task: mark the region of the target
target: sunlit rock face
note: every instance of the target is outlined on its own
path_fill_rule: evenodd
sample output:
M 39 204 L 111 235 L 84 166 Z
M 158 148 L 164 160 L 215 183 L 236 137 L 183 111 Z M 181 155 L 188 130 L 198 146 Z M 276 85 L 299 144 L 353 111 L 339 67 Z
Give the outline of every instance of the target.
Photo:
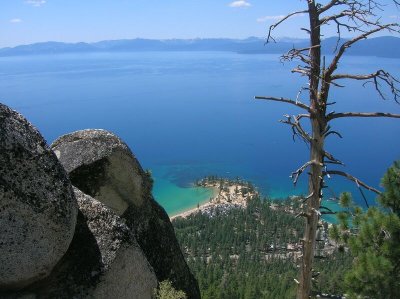
M 137 241 L 157 276 L 158 281 L 170 280 L 175 288 L 185 291 L 189 298 L 201 298 L 197 282 L 191 273 L 184 259 L 168 216 L 165 211 L 153 198 L 151 193 L 152 181 L 148 174 L 144 171 L 126 144 L 118 137 L 112 133 L 104 130 L 83 130 L 61 136 L 51 146 L 69 174 L 72 184 L 80 190 L 102 202 L 117 213 L 121 218 L 125 219 L 128 226 L 133 232 Z
M 94 129 L 74 132 L 60 137 L 52 144 L 52 148 L 69 174 L 72 184 L 84 192 L 93 196 L 111 208 L 120 215 L 123 214 L 129 205 L 141 206 L 144 197 L 143 184 L 143 171 L 138 162 L 126 144 L 119 138 L 110 132 L 103 130 L 95 130 Z

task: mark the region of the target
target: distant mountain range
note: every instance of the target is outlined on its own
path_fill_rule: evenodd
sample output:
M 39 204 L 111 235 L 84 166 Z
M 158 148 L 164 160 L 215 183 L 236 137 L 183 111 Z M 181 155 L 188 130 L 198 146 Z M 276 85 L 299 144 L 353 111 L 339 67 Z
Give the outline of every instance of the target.
M 307 47 L 308 41 L 304 39 L 293 39 L 283 38 L 274 43 L 265 44 L 265 40 L 257 37 L 250 37 L 246 39 L 227 39 L 223 38 L 211 39 L 173 39 L 163 40 L 141 39 L 111 40 L 92 43 L 81 43 L 45 42 L 0 49 L 0 56 L 43 55 L 54 54 L 94 52 L 122 52 L 155 51 L 226 51 L 247 54 L 281 54 L 289 50 L 295 46 L 299 48 Z M 371 56 L 400 58 L 400 38 L 394 37 L 379 37 L 360 41 L 348 50 L 348 54 L 352 55 Z M 325 54 L 333 54 L 337 43 L 337 38 L 328 38 L 323 41 L 322 49 Z

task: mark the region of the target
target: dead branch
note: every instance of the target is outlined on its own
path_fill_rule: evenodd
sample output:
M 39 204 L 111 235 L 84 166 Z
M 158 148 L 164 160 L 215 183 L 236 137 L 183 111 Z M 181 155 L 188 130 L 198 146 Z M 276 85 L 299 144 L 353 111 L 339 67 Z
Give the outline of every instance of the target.
M 335 158 L 333 155 L 326 151 L 324 151 L 324 157 L 325 157 L 329 160 L 331 161 L 325 161 L 325 163 L 328 163 L 342 165 L 344 166 L 344 163 L 341 161 Z
M 296 117 L 297 120 L 299 120 L 303 118 L 310 118 L 310 114 L 298 114 Z
M 304 171 L 311 165 L 316 164 L 318 164 L 318 162 L 314 160 L 307 162 L 298 169 L 291 174 L 290 177 L 291 178 L 293 179 L 293 184 L 296 186 L 297 183 L 299 178 Z
M 339 199 L 335 192 L 331 187 L 327 186 L 326 187 L 331 194 L 332 197 L 329 198 L 332 200 L 336 200 L 338 201 Z
M 349 48 L 355 43 L 363 39 L 365 39 L 369 36 L 375 33 L 385 30 L 394 30 L 391 28 L 397 28 L 400 26 L 399 25 L 395 23 L 390 23 L 392 24 L 380 25 L 375 25 L 378 26 L 378 27 L 368 31 L 362 34 L 357 36 L 352 39 L 347 41 L 341 45 L 339 49 L 337 54 L 334 57 L 330 65 L 325 71 L 324 78 L 329 82 L 331 81 L 331 77 L 333 73 L 336 69 L 338 65 L 339 61 L 347 49 Z
M 261 100 L 265 100 L 281 102 L 288 103 L 294 105 L 307 111 L 310 112 L 310 107 L 298 101 L 296 101 L 289 99 L 281 97 L 282 98 L 274 97 L 256 96 L 255 95 L 255 99 Z
M 303 203 L 307 201 L 309 199 L 314 195 L 314 192 L 310 193 L 310 194 L 303 198 L 301 202 Z
M 326 171 L 322 174 L 327 175 L 327 174 L 332 175 L 337 175 L 342 176 L 354 182 L 358 186 L 360 186 L 364 188 L 377 194 L 381 194 L 381 191 L 378 190 L 368 185 L 357 178 L 345 172 L 336 170 L 328 170 L 330 171 Z
M 310 76 L 311 74 L 309 69 L 304 68 L 300 66 L 299 66 L 295 68 L 290 72 L 294 73 L 298 73 L 305 76 Z
M 360 117 L 364 118 L 373 117 L 383 117 L 396 118 L 400 118 L 400 114 L 396 114 L 380 112 L 374 112 L 368 113 L 370 112 L 365 113 L 359 112 L 344 112 L 342 113 L 335 113 L 331 114 L 327 117 L 328 121 L 339 118 L 348 117 Z
M 309 52 L 311 49 L 320 47 L 320 45 L 316 45 L 316 46 L 309 47 L 297 49 L 298 48 L 293 48 L 290 50 L 285 54 L 281 56 L 281 62 L 286 61 L 292 61 L 296 59 L 298 59 L 302 61 L 302 62 L 306 64 L 310 64 L 311 62 L 309 58 L 309 55 L 305 54 L 302 53 L 305 52 Z
M 271 39 L 275 42 L 276 42 L 274 38 L 271 35 L 272 31 L 282 23 L 288 19 L 294 16 L 299 14 L 303 14 L 308 13 L 308 10 L 302 10 L 304 11 L 299 11 L 293 12 L 287 15 L 280 20 L 276 23 L 270 26 L 269 29 L 269 30 L 266 43 L 269 43 Z
M 382 6 L 379 2 L 374 0 L 362 1 L 356 1 L 339 0 L 335 1 L 330 1 L 327 5 L 323 6 L 317 4 L 318 9 L 317 11 L 318 17 L 335 6 L 338 8 L 333 9 L 334 14 L 326 16 L 320 18 L 319 22 L 319 27 L 333 23 L 336 25 L 337 41 L 334 52 L 336 52 L 339 46 L 341 40 L 342 30 L 346 30 L 348 32 L 359 32 L 366 33 L 371 26 L 372 28 L 381 26 L 380 21 L 374 11 L 377 10 L 383 10 Z
M 295 102 L 298 102 L 301 95 L 304 90 L 309 90 L 309 88 L 307 87 L 302 86 L 299 90 L 296 97 Z
M 336 212 L 332 212 L 334 211 L 330 212 L 332 211 L 321 211 L 321 215 L 335 215 L 338 213 Z
M 350 9 L 346 9 L 336 14 L 325 17 L 321 19 L 320 18 L 321 26 L 328 23 L 332 21 L 335 22 L 338 28 L 338 34 L 340 34 L 340 28 L 344 28 L 350 31 L 366 32 L 362 27 L 369 26 L 379 26 L 379 21 L 377 20 L 370 21 L 368 17 L 376 17 L 369 9 L 356 9 L 352 8 Z M 352 21 L 352 25 L 348 21 L 344 22 L 340 22 L 341 19 L 347 17 L 348 20 Z
M 286 116 L 286 120 L 280 120 L 281 123 L 287 124 L 291 126 L 293 134 L 293 141 L 295 141 L 295 136 L 300 136 L 303 140 L 304 142 L 309 143 L 310 143 L 312 138 L 311 137 L 303 128 L 300 122 L 300 119 L 305 116 L 302 114 L 300 114 L 296 116 L 284 115 L 285 118 Z
M 345 17 L 352 18 L 357 17 L 357 11 L 344 10 L 344 11 L 334 15 L 323 17 L 325 18 L 320 19 L 321 25 L 323 25 L 329 23 L 330 21 L 334 21 L 338 26 L 342 26 L 349 30 L 350 31 L 354 31 L 358 29 L 358 26 L 356 26 L 350 25 L 346 23 L 342 23 L 338 21 L 340 19 Z
M 343 137 L 340 133 L 336 131 L 331 130 L 327 132 L 324 134 L 324 136 L 325 138 L 329 136 L 330 135 L 335 135 L 342 139 Z
M 340 138 L 343 138 L 341 134 L 339 132 L 332 130 L 331 131 L 331 126 L 329 125 L 328 124 L 325 130 L 324 129 L 323 135 L 325 138 L 328 137 L 328 136 L 334 134 L 332 135 L 336 135 Z
M 378 70 L 377 72 L 369 74 L 363 75 L 342 74 L 338 74 L 331 76 L 331 80 L 342 79 L 347 79 L 362 80 L 366 80 L 371 79 L 376 77 L 384 79 L 382 78 L 385 78 L 390 79 L 397 83 L 400 83 L 400 81 L 396 79 L 389 73 L 383 70 Z
M 324 206 L 320 206 L 319 209 L 322 210 L 327 210 L 320 213 L 327 214 L 336 214 L 336 212 L 335 212 L 329 208 Z
M 365 203 L 367 208 L 369 208 L 369 205 L 366 197 L 362 189 L 361 187 L 360 189 L 360 186 L 356 181 L 357 185 L 357 186 L 363 199 Z
M 400 89 L 396 86 L 400 81 L 391 75 L 390 73 L 383 70 L 379 70 L 374 73 L 363 75 L 344 74 L 340 74 L 332 75 L 330 79 L 331 84 L 334 80 L 343 79 L 347 79 L 358 80 L 363 81 L 372 79 L 372 81 L 368 81 L 365 83 L 370 83 L 374 84 L 375 88 L 382 99 L 386 99 L 386 98 L 382 91 L 381 86 L 378 81 L 380 81 L 387 85 L 390 89 L 395 101 L 399 103 L 398 99 L 400 96 Z
M 321 6 L 318 10 L 318 14 L 320 15 L 326 11 L 327 11 L 333 7 L 339 5 L 343 3 L 343 1 L 336 0 L 332 0 L 324 6 Z

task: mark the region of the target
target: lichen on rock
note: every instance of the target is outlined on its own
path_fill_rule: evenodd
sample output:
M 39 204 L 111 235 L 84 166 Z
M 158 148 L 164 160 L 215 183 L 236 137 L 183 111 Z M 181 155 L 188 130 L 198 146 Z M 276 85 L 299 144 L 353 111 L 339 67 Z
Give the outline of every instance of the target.
M 0 103 L 0 274 L 0 290 L 21 288 L 47 276 L 66 252 L 73 237 L 77 214 L 77 204 L 66 172 L 37 129 L 32 126 L 23 116 Z

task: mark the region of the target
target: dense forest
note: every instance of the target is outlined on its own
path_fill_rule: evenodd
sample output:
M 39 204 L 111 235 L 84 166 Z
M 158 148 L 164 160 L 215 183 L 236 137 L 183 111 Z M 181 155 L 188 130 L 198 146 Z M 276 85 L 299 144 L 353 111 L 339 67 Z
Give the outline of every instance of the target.
M 301 244 L 299 240 L 303 237 L 304 222 L 302 218 L 296 218 L 295 213 L 298 202 L 289 199 L 284 201 L 272 201 L 253 198 L 244 209 L 238 208 L 232 209 L 223 213 L 217 210 L 210 216 L 199 213 L 192 215 L 185 219 L 177 218 L 173 222 L 177 237 L 185 256 L 192 271 L 198 279 L 203 298 L 251 299 L 256 298 L 294 298 L 296 293 L 296 280 L 298 273 L 297 260 L 300 256 Z M 352 259 L 349 253 L 338 251 L 335 246 L 331 246 L 326 234 L 328 224 L 324 223 L 321 227 L 320 240 L 322 244 L 315 267 L 316 273 L 314 288 L 314 292 L 340 295 L 344 293 L 342 285 L 344 273 L 351 264 Z

